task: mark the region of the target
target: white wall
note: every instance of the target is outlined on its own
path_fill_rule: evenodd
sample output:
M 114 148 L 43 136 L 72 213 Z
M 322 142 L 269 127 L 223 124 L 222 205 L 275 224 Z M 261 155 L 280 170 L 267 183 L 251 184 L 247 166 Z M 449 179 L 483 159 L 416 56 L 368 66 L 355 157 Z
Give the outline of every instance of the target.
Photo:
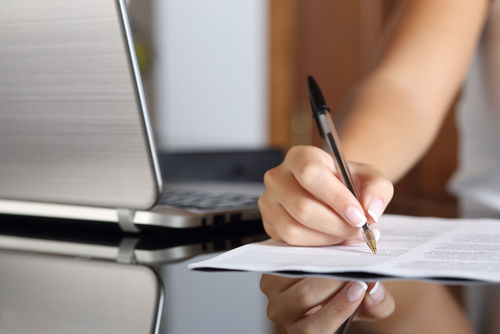
M 155 124 L 159 147 L 163 149 L 176 150 L 192 150 L 217 148 L 258 148 L 268 146 L 267 97 L 267 0 L 155 0 L 154 32 L 155 56 Z
M 160 149 L 183 150 L 262 148 L 268 146 L 267 59 L 267 0 L 154 0 L 154 39 L 155 58 L 153 67 L 154 87 L 155 131 Z M 272 333 L 273 327 L 266 316 L 266 299 L 258 287 L 260 275 L 239 273 L 237 278 L 231 273 L 197 273 L 188 271 L 187 263 L 196 261 L 192 259 L 162 268 L 161 276 L 165 283 L 166 299 L 161 333 L 181 334 L 186 333 Z

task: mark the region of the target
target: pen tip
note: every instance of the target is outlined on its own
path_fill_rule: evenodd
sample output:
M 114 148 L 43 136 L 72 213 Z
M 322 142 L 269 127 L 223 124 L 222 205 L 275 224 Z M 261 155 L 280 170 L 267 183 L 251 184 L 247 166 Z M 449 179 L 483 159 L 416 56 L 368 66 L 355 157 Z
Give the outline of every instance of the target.
M 373 239 L 371 239 L 367 241 L 367 243 L 369 247 L 374 254 L 378 254 L 377 253 L 376 241 Z

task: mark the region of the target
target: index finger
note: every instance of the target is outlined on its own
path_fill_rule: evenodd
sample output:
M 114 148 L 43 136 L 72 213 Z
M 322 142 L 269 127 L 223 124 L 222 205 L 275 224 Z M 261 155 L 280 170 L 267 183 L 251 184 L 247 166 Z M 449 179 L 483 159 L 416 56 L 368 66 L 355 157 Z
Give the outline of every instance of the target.
M 330 207 L 347 222 L 353 226 L 360 227 L 367 222 L 362 206 L 356 198 L 334 174 L 333 157 L 327 153 L 318 148 L 310 148 L 302 150 L 300 159 L 290 159 L 289 168 L 300 185 L 320 200 Z
M 366 291 L 367 287 L 366 283 L 357 281 L 349 283 L 317 312 L 299 321 L 294 328 L 300 333 L 333 333 L 355 312 L 358 306 L 362 301 Z
M 291 286 L 300 281 L 304 278 L 297 278 L 280 276 L 269 274 L 263 274 L 261 278 L 260 284 L 260 288 L 263 293 L 267 296 L 273 294 L 280 293 L 287 289 Z

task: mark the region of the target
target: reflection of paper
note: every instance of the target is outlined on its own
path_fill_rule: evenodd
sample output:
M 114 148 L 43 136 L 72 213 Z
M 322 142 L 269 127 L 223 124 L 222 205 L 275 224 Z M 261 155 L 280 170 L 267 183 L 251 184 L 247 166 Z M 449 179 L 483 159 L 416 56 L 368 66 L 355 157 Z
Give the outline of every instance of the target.
M 394 277 L 413 278 L 469 279 L 496 282 L 500 282 L 500 220 L 459 220 L 385 215 L 377 225 L 381 232 L 381 238 L 377 244 L 378 255 L 372 254 L 366 245 L 362 243 L 346 246 L 308 247 L 293 247 L 270 240 L 241 247 L 209 260 L 188 265 L 192 269 L 223 269 L 268 272 L 292 271 L 316 274 L 367 273 Z

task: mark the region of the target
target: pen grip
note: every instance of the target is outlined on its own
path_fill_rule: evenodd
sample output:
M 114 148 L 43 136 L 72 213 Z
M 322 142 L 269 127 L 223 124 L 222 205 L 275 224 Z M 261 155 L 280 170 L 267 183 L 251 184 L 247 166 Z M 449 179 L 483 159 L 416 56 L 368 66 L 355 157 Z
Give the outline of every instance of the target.
M 332 145 L 329 143 L 331 147 L 332 152 L 334 156 L 334 162 L 336 168 L 340 174 L 341 179 L 343 183 L 351 192 L 355 197 L 359 200 L 352 178 L 349 171 L 346 166 L 343 165 L 344 161 L 342 159 L 341 153 L 336 145 Z M 327 136 L 329 142 L 333 143 L 335 142 L 332 133 L 328 133 Z
M 333 155 L 335 166 L 340 175 L 341 180 L 343 183 L 359 201 L 361 201 L 361 197 L 354 182 L 352 177 L 346 160 L 334 125 L 329 113 L 325 113 L 319 116 L 320 122 L 326 137 L 327 142 L 331 151 Z

